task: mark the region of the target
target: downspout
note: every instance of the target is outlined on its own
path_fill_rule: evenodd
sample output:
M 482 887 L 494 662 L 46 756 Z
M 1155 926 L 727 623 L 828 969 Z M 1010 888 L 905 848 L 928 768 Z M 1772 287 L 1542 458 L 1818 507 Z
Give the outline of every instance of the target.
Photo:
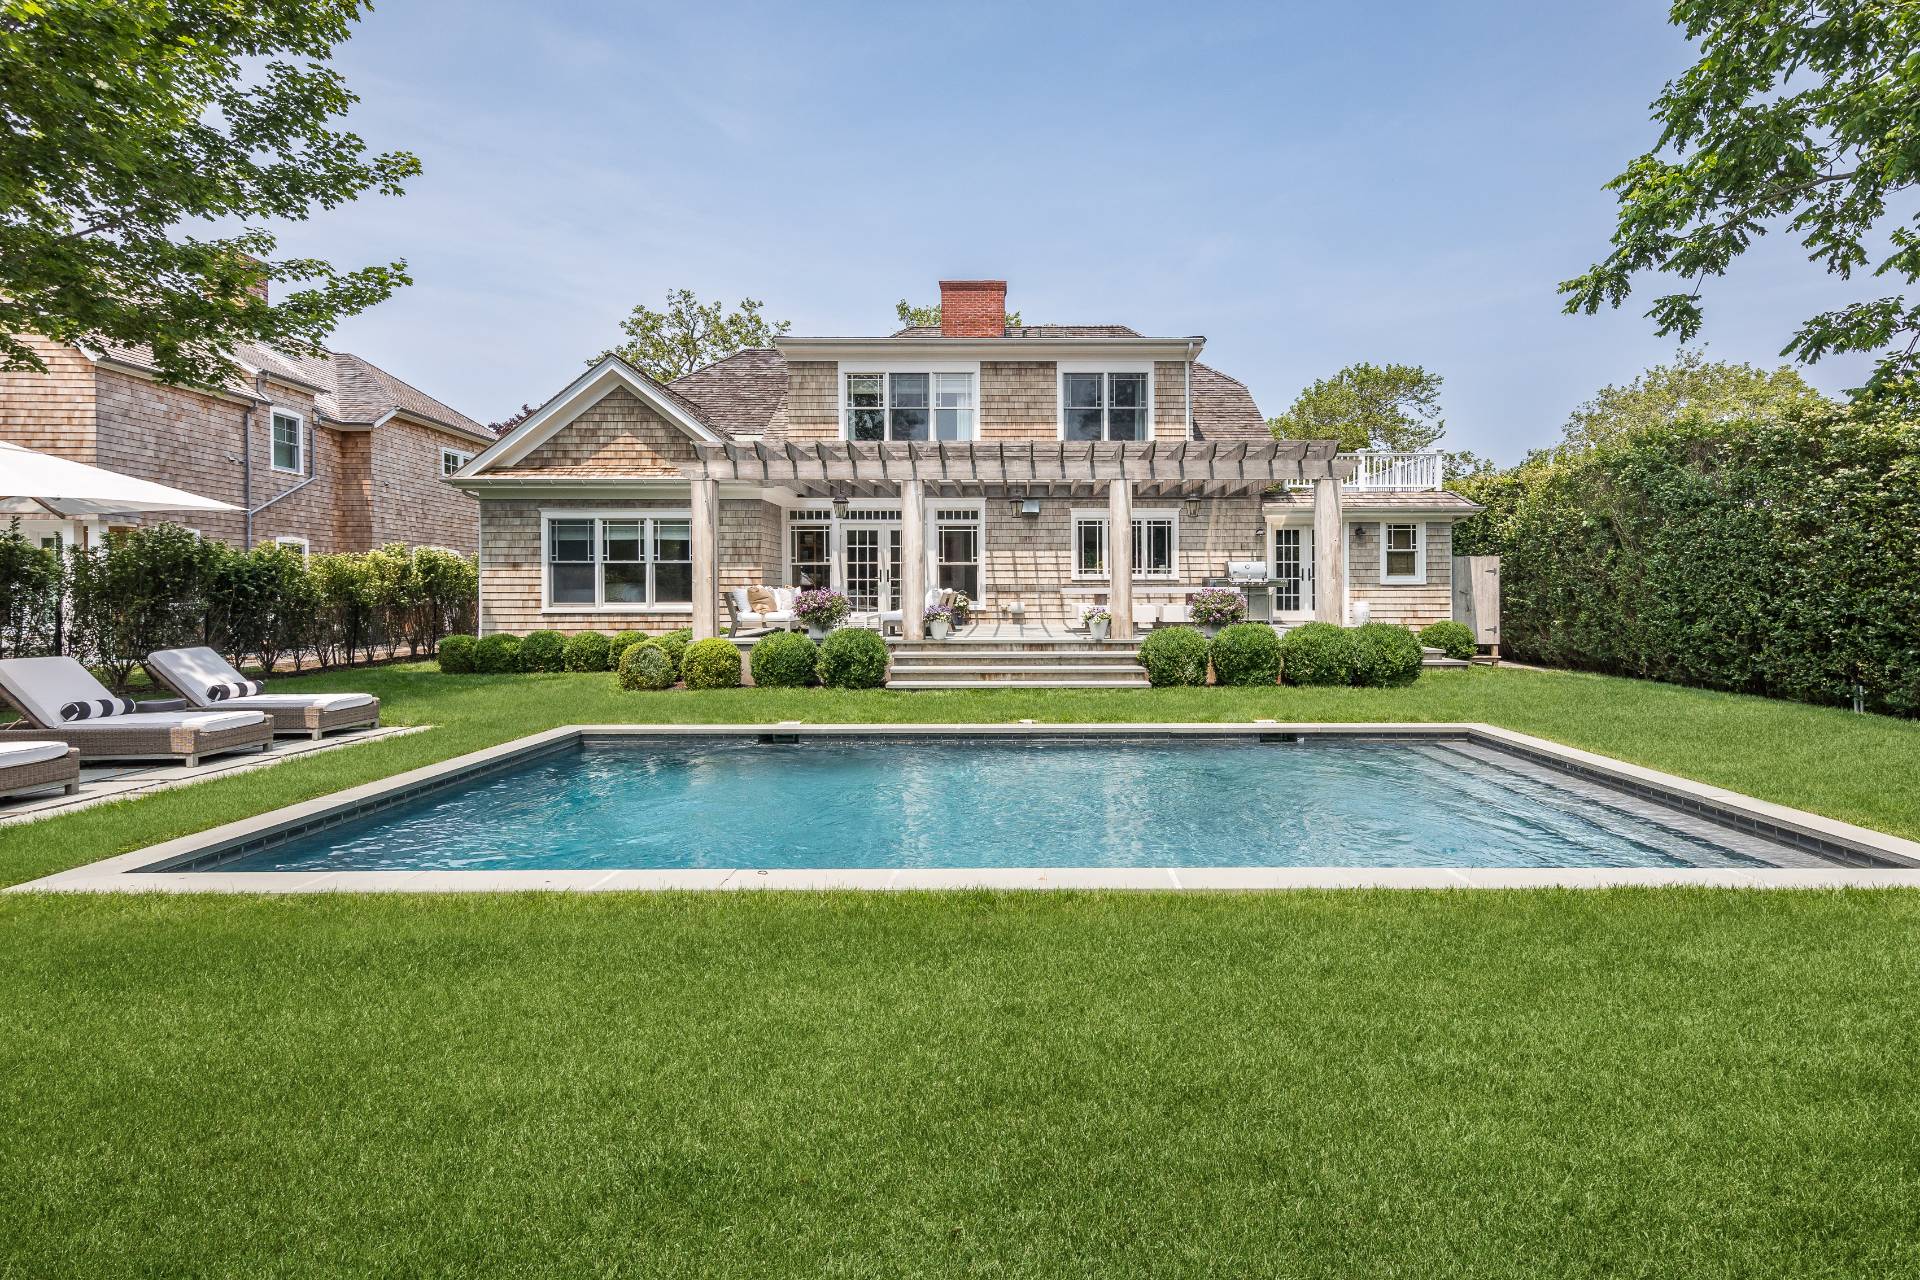
M 253 546 L 253 511 L 251 507 L 251 433 L 255 405 L 250 403 L 243 410 L 243 443 L 242 454 L 243 484 L 242 505 L 244 512 L 243 550 L 251 550 Z
M 312 483 L 316 477 L 314 451 L 317 410 L 305 415 L 307 422 L 304 446 L 304 478 L 290 488 L 275 495 L 257 507 L 251 507 L 247 512 L 247 536 L 248 548 L 252 546 L 252 523 L 253 517 L 303 489 Z M 255 381 L 256 395 L 261 389 L 262 375 L 256 374 Z M 250 502 L 250 490 L 246 498 Z

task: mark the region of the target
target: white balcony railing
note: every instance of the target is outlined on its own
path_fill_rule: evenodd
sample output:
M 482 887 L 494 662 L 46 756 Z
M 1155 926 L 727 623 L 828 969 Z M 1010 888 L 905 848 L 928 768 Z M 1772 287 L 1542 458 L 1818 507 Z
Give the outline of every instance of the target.
M 1442 457 L 1437 453 L 1360 452 L 1341 454 L 1340 459 L 1356 462 L 1356 471 L 1346 487 L 1356 489 L 1379 490 L 1439 490 L 1442 486 Z

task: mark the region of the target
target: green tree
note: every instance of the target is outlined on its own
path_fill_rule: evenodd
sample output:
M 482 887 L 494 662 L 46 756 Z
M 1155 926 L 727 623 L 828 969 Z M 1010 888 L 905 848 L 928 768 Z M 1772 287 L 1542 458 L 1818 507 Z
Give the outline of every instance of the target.
M 1393 364 L 1378 366 L 1363 362 L 1346 367 L 1331 378 L 1318 380 L 1302 392 L 1285 414 L 1267 421 L 1276 437 L 1292 439 L 1337 439 L 1344 450 L 1422 451 L 1431 447 L 1445 434 L 1439 399 L 1443 378 L 1417 365 Z
M 1712 422 L 1774 421 L 1801 413 L 1832 409 L 1831 402 L 1788 366 L 1768 371 L 1745 364 L 1709 361 L 1700 350 L 1682 349 L 1672 364 L 1655 365 L 1625 386 L 1607 386 L 1573 411 L 1563 429 L 1565 449 L 1580 450 L 1611 443 L 1689 418 Z
M 768 346 L 774 336 L 788 332 L 788 321 L 768 322 L 761 314 L 762 302 L 744 298 L 731 313 L 719 301 L 703 304 L 690 290 L 676 289 L 668 292 L 665 311 L 656 311 L 643 304 L 636 305 L 621 325 L 625 341 L 591 359 L 590 364 L 614 354 L 662 383 L 670 381 L 744 348 Z
M 1779 225 L 1798 238 L 1811 259 L 1843 279 L 1871 265 L 1873 274 L 1910 285 L 1920 278 L 1920 234 L 1911 223 L 1890 228 L 1885 256 L 1867 244 L 1892 199 L 1920 181 L 1920 13 L 1911 0 L 1675 0 L 1670 16 L 1699 46 L 1699 59 L 1657 97 L 1651 107 L 1661 130 L 1653 146 L 1608 184 L 1619 204 L 1611 254 L 1583 274 L 1560 284 L 1568 314 L 1619 306 L 1630 295 L 1635 273 L 1650 273 L 1686 283 L 1686 288 L 1656 297 L 1647 313 L 1661 334 L 1692 340 L 1703 324 L 1702 288 L 1709 277 L 1721 277 L 1753 240 Z M 1799 327 L 1781 353 L 1811 363 L 1832 352 L 1880 352 L 1870 388 L 1879 389 L 1920 372 L 1920 308 L 1898 292 L 1817 313 Z
M 927 327 L 938 328 L 942 320 L 942 309 L 939 303 L 917 306 L 902 298 L 896 305 L 896 318 L 903 327 Z M 1005 323 L 1009 326 L 1017 327 L 1023 324 L 1021 314 L 1017 311 L 1007 313 Z
M 372 190 L 397 196 L 420 163 L 405 151 L 370 155 L 360 137 L 332 126 L 358 100 L 326 61 L 367 6 L 355 0 L 0 0 L 0 240 L 0 368 L 43 371 L 26 334 L 67 342 L 138 344 L 149 348 L 163 380 L 215 384 L 230 375 L 232 347 L 244 340 L 312 352 L 341 317 L 372 307 L 408 281 L 403 261 L 342 272 L 321 259 L 273 258 L 277 239 L 251 219 L 301 220 Z M 255 291 L 267 280 L 303 283 L 272 304 Z

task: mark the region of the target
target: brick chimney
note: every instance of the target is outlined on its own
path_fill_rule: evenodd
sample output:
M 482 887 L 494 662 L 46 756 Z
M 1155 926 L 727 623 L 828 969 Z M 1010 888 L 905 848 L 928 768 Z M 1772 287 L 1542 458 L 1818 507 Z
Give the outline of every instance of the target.
M 943 337 L 976 338 L 1005 336 L 1005 280 L 944 280 L 940 282 L 941 304 L 941 332 Z

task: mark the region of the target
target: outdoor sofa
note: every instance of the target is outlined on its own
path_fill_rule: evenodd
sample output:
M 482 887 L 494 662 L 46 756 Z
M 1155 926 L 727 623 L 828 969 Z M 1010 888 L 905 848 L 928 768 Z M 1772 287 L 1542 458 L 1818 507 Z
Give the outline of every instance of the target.
M 80 752 L 66 743 L 39 738 L 16 741 L 0 741 L 0 798 L 59 786 L 67 795 L 77 791 Z
M 24 717 L 19 724 L 0 730 L 0 742 L 54 739 L 79 749 L 81 760 L 178 759 L 191 767 L 207 756 L 245 750 L 266 750 L 273 737 L 272 721 L 260 711 L 145 711 L 129 699 L 114 696 L 80 663 L 69 657 L 37 657 L 0 660 L 0 696 Z
M 730 617 L 730 635 L 738 636 L 743 629 L 768 629 L 776 627 L 791 629 L 795 620 L 794 605 L 798 592 L 797 588 L 754 586 L 730 589 L 723 595 Z
M 377 697 L 363 693 L 267 694 L 260 683 L 248 680 L 210 646 L 157 651 L 148 655 L 144 665 L 150 677 L 198 709 L 223 711 L 242 710 L 263 712 L 272 718 L 274 734 L 319 739 L 328 733 L 349 728 L 378 727 L 380 707 Z

